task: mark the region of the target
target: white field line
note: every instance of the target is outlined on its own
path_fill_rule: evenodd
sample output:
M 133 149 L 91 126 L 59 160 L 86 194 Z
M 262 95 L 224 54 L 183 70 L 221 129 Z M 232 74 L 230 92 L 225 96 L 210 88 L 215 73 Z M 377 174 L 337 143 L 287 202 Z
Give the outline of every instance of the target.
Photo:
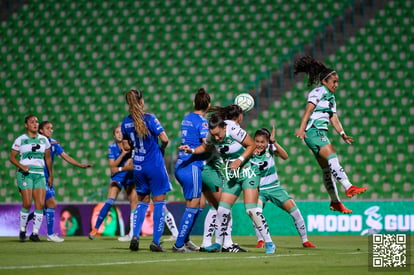
M 200 261 L 223 260 L 223 259 L 230 260 L 234 259 L 235 260 L 240 261 L 240 259 L 264 259 L 268 258 L 289 257 L 312 256 L 319 256 L 314 254 L 290 254 L 288 255 L 268 255 L 258 256 L 236 257 L 215 257 L 213 258 L 209 257 L 201 258 L 203 257 L 196 258 L 174 259 L 163 259 L 139 261 L 134 261 L 112 262 L 99 263 L 87 264 L 73 264 L 75 263 L 67 264 L 59 264 L 45 265 L 13 266 L 0 266 L 0 270 L 8 270 L 31 269 L 46 269 L 51 268 L 74 267 L 85 267 L 102 266 L 121 265 L 136 264 L 161 263 L 175 262 L 196 261 Z

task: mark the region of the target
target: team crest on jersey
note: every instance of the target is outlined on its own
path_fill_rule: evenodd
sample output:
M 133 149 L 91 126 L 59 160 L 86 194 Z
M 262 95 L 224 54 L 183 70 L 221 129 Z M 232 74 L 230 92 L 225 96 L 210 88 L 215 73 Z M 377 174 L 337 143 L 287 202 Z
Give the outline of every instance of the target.
M 227 137 L 225 138 L 224 139 L 224 143 L 231 144 L 229 143 L 233 143 L 232 142 L 231 138 Z

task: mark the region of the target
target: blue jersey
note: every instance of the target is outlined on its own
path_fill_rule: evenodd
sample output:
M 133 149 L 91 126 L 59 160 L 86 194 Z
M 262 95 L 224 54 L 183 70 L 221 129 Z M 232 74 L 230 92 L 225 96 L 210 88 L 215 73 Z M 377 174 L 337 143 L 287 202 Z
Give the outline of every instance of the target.
M 121 150 L 118 146 L 116 142 L 115 142 L 108 146 L 108 157 L 107 155 L 108 160 L 111 159 L 116 160 L 121 154 Z M 126 154 L 119 164 L 118 167 L 123 167 L 130 156 L 131 155 Z
M 192 112 L 185 116 L 181 124 L 181 145 L 187 145 L 191 148 L 195 148 L 202 144 L 202 139 L 207 137 L 208 131 L 208 122 L 205 118 L 198 114 Z M 182 165 L 187 165 L 191 163 L 200 167 L 203 167 L 203 160 L 206 158 L 204 154 L 199 154 L 195 155 L 187 153 L 183 151 L 179 151 L 176 166 L 176 168 Z
M 133 148 L 134 152 L 134 159 L 133 157 L 134 164 L 141 165 L 145 162 L 147 164 L 151 164 L 155 163 L 164 162 L 163 158 L 162 153 L 158 144 L 158 135 L 165 130 L 163 128 L 158 120 L 154 114 L 144 113 L 144 121 L 147 128 L 149 132 L 148 136 L 141 138 L 137 135 L 132 117 L 130 115 L 125 118 L 124 119 L 121 125 L 121 130 L 123 135 L 123 139 L 129 141 Z
M 134 177 L 136 185 L 136 189 L 138 194 L 143 196 L 151 194 L 154 196 L 158 196 L 166 193 L 172 189 L 169 180 L 161 150 L 158 144 L 158 135 L 164 131 L 164 130 L 160 123 L 157 119 L 155 115 L 151 114 L 145 113 L 143 117 L 146 126 L 149 132 L 149 135 L 141 138 L 136 134 L 134 123 L 131 115 L 127 116 L 123 121 L 121 125 L 121 130 L 123 135 L 123 139 L 128 141 L 132 146 L 134 151 L 133 155 L 134 169 Z
M 55 139 L 49 138 L 48 139 L 51 145 L 50 151 L 52 162 L 52 166 L 53 164 L 56 156 L 57 156 L 61 155 L 64 151 L 64 150 L 59 143 Z M 55 194 L 54 187 L 47 184 L 46 185 L 46 194 L 45 201 L 49 200 L 50 198 L 55 197 Z M 49 176 L 49 172 L 46 165 L 44 168 L 44 171 L 46 182 L 48 182 Z
M 131 171 L 122 171 L 116 173 L 111 176 L 111 181 L 114 182 L 118 183 L 118 185 L 120 189 L 124 186 L 128 185 L 132 182 L 133 176 L 133 172 Z M 108 146 L 108 157 L 107 155 L 108 160 L 111 159 L 116 160 L 121 154 L 121 150 L 118 146 L 116 142 L 115 142 Z M 123 167 L 128 159 L 132 155 L 128 154 L 123 157 L 123 158 L 119 164 L 118 167 Z
M 50 138 L 48 139 L 51 145 L 51 149 L 50 152 L 52 161 L 52 165 L 54 163 L 55 157 L 61 155 L 64 151 L 64 150 L 59 143 L 54 139 Z M 49 176 L 49 172 L 47 168 L 47 166 L 44 167 L 44 172 L 46 180 L 47 183 Z

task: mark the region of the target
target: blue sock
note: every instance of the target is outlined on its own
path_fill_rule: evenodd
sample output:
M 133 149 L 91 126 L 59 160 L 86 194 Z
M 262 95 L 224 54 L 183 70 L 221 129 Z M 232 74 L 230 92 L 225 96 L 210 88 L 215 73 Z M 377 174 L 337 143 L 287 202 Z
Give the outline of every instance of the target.
M 52 235 L 54 232 L 53 233 L 53 228 L 55 216 L 55 209 L 53 208 L 46 208 L 45 211 L 46 220 L 47 224 L 47 229 L 48 235 Z
M 200 214 L 203 210 L 203 208 L 199 208 L 193 219 L 193 222 L 189 230 L 189 233 L 184 241 L 185 243 L 189 241 L 190 239 L 190 234 L 196 222 L 198 215 L 199 217 L 199 212 Z
M 199 211 L 199 208 L 194 208 L 186 207 L 185 211 L 182 217 L 180 224 L 179 233 L 175 244 L 177 248 L 178 247 L 182 247 L 184 245 L 185 241 L 189 239 L 189 235 L 194 224 L 196 216 Z
M 160 240 L 164 230 L 165 220 L 165 211 L 166 201 L 164 200 L 165 201 L 160 201 L 154 202 L 153 222 L 154 222 L 153 226 L 154 226 L 153 236 L 153 240 L 156 244 L 160 245 Z
M 141 202 L 139 202 L 137 208 L 135 209 L 133 223 L 133 237 L 137 237 L 139 238 L 147 210 L 149 206 L 149 203 Z
M 108 198 L 101 210 L 96 221 L 95 228 L 97 229 L 99 228 L 106 217 L 110 209 L 113 205 L 115 203 L 115 199 L 109 198 Z

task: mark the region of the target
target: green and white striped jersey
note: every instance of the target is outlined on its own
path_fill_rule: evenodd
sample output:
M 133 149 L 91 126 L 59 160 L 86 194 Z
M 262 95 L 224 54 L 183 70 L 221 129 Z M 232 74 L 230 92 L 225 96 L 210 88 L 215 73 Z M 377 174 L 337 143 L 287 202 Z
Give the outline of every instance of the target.
M 46 137 L 38 133 L 35 138 L 30 138 L 27 134 L 23 134 L 16 139 L 12 145 L 12 149 L 20 153 L 20 163 L 30 167 L 30 173 L 40 174 L 44 174 L 44 169 L 45 165 L 44 156 L 45 151 L 51 147 L 50 143 Z
M 326 87 L 322 85 L 314 89 L 309 93 L 308 97 L 308 101 L 316 106 L 307 123 L 306 131 L 313 126 L 318 129 L 328 130 L 329 120 L 336 111 L 336 105 L 335 98 L 334 94 L 329 91 Z
M 260 181 L 259 190 L 264 190 L 274 188 L 280 186 L 280 183 L 274 159 L 274 154 L 269 151 L 268 147 L 263 155 L 253 155 L 250 159 L 250 163 L 258 167 L 259 173 L 261 178 Z
M 243 141 L 247 135 L 246 131 L 240 127 L 240 125 L 235 122 L 231 120 L 225 120 L 226 125 L 226 133 L 223 142 L 217 142 L 209 133 L 206 138 L 206 144 L 211 144 L 215 146 L 216 150 L 220 155 L 224 161 L 237 159 L 238 157 L 242 155 L 245 150 L 242 144 Z

